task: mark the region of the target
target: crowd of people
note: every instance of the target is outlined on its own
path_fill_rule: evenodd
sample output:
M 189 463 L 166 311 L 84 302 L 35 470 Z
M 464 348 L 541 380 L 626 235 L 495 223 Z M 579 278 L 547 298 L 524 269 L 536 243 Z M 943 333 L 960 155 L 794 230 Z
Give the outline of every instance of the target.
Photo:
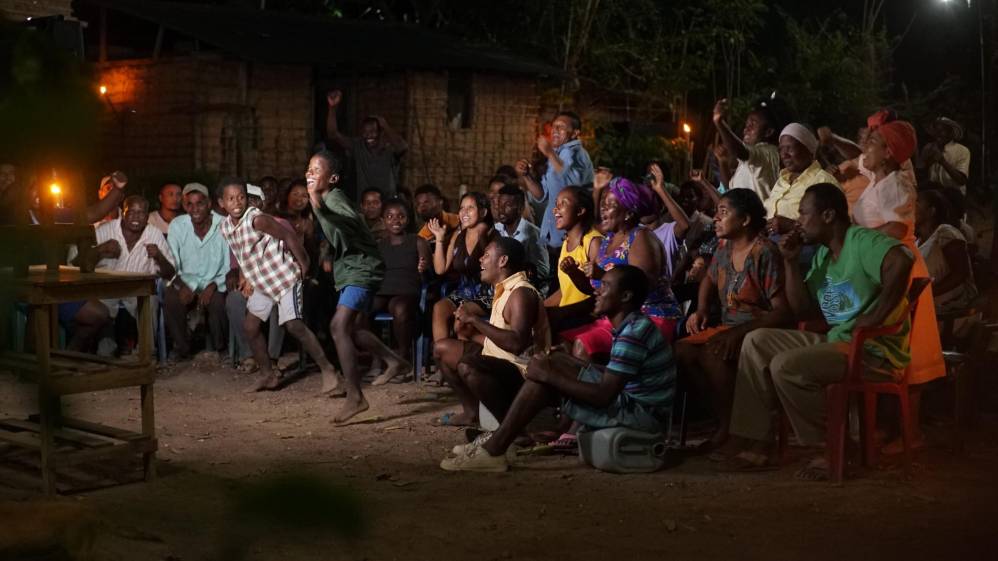
M 824 440 L 824 387 L 843 378 L 852 330 L 904 322 L 901 332 L 872 339 L 865 348 L 866 378 L 873 380 L 907 379 L 915 388 L 944 374 L 938 321 L 970 308 L 977 296 L 971 263 L 975 240 L 964 219 L 963 201 L 970 165 L 959 124 L 943 117 L 931 123 L 932 140 L 918 150 L 915 128 L 888 109 L 876 112 L 853 139 L 791 119 L 772 99 L 754 104 L 739 135 L 729 122 L 728 101 L 718 100 L 712 116 L 718 134 L 711 165 L 677 186 L 667 182 L 664 164 L 652 161 L 639 181 L 593 165 L 582 141 L 579 115 L 561 111 L 536 143 L 537 156 L 502 164 L 488 183 L 460 195 L 453 214 L 440 188 L 429 183 L 410 191 L 399 184 L 398 168 L 407 144 L 380 116 L 364 120 L 358 139 L 338 131 L 334 112 L 342 96 L 329 94 L 328 147 L 313 154 L 301 179 L 223 179 L 213 192 L 200 183 L 161 185 L 155 212 L 141 195 L 124 196 L 127 178 L 118 171 L 102 181 L 102 201 L 87 212 L 97 222 L 95 247 L 72 249 L 68 262 L 161 277 L 162 306 L 172 359 L 187 360 L 197 347 L 218 355 L 230 345 L 242 371 L 259 373 L 251 391 L 278 390 L 286 381 L 275 365 L 289 332 L 322 373 L 322 394 L 345 399 L 333 418 L 341 423 L 369 408 L 362 389 L 367 356 L 375 385 L 401 381 L 417 368 L 414 342 L 422 332 L 431 343 L 432 367 L 460 400 L 460 410 L 433 419 L 437 425 L 477 426 L 482 405 L 500 426 L 456 447 L 440 465 L 445 470 L 504 471 L 529 422 L 546 406 L 559 407 L 562 425 L 552 446 L 572 450 L 579 431 L 623 426 L 652 433 L 663 431 L 680 388 L 708 403 L 718 423 L 715 433 L 697 448 L 729 471 L 755 471 L 774 467 L 777 418 L 784 413 L 801 444 L 820 448 Z M 127 353 L 117 316 L 134 316 L 134 300 L 66 303 L 59 311 L 73 350 Z M 906 321 L 907 287 L 915 276 L 932 278 L 932 289 L 922 292 L 913 321 Z M 823 453 L 818 453 L 797 475 L 810 480 L 829 476 Z M 372 318 L 385 311 L 393 318 L 388 343 L 372 330 Z M 797 329 L 798 322 L 818 319 L 828 325 L 823 333 Z M 14 183 L 14 170 L 2 167 L 0 195 Z M 356 184 L 356 200 L 341 187 L 346 175 Z

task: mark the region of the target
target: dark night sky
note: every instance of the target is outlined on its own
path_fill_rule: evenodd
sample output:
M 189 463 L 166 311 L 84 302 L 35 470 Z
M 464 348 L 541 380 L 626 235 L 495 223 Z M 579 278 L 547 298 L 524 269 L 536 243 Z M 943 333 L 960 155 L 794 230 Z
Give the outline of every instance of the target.
M 914 21 L 892 58 L 895 65 L 893 80 L 896 85 L 903 82 L 914 92 L 932 90 L 949 74 L 961 75 L 968 87 L 978 88 L 980 84 L 977 16 L 976 7 L 967 9 L 966 0 L 887 0 L 884 18 L 889 36 L 894 37 L 900 36 L 914 16 Z M 863 0 L 796 0 L 791 2 L 782 2 L 784 10 L 800 18 L 808 16 L 825 17 L 840 10 L 859 26 L 862 20 Z M 769 16 L 778 18 L 773 9 Z

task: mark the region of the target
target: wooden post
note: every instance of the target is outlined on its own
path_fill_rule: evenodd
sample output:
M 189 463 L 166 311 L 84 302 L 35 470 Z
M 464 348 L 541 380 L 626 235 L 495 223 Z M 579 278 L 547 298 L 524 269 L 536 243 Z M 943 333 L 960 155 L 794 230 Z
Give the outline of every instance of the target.
M 153 312 L 152 297 L 148 295 L 138 297 L 137 305 L 139 334 L 138 347 L 138 356 L 140 364 L 147 365 L 148 368 L 154 368 L 152 364 L 153 328 Z M 155 425 L 153 384 L 140 385 L 140 400 L 142 431 L 143 435 L 151 441 L 155 441 Z M 150 481 L 156 478 L 155 451 L 143 453 L 143 468 L 145 480 Z
M 99 62 L 103 63 L 107 61 L 107 8 L 101 6 L 99 14 L 100 23 L 99 40 Z
M 165 32 L 165 27 L 161 24 L 158 29 L 155 41 L 153 53 L 152 57 L 154 60 L 159 58 L 161 51 L 163 41 Z
M 42 486 L 42 492 L 47 495 L 54 495 L 56 491 L 55 474 L 52 458 L 54 451 L 53 435 L 55 428 L 55 418 L 58 413 L 59 403 L 58 396 L 52 396 L 49 391 L 48 384 L 50 369 L 50 354 L 51 346 L 50 319 L 49 310 L 42 306 L 34 308 L 32 313 L 34 328 L 36 355 L 38 363 L 38 370 L 39 428 Z

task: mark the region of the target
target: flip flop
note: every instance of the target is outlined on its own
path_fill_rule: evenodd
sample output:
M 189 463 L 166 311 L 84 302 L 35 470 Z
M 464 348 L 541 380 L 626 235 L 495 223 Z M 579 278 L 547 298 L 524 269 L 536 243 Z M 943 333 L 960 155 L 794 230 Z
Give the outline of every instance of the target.
M 802 481 L 817 482 L 828 481 L 830 478 L 830 473 L 829 466 L 823 464 L 825 462 L 817 463 L 814 459 L 793 474 L 795 478 Z
M 459 414 L 453 413 L 446 413 L 440 417 L 431 419 L 430 424 L 433 426 L 442 426 L 465 427 L 475 426 L 475 423 L 460 423 L 452 422 L 453 417 L 454 419 Z
M 578 450 L 578 440 L 576 435 L 568 433 L 564 433 L 555 440 L 548 443 L 551 449 L 554 453 L 567 454 L 575 454 Z
M 750 452 L 742 452 L 730 458 L 729 458 L 718 465 L 718 470 L 723 472 L 736 473 L 749 473 L 779 470 L 779 465 L 769 463 L 769 459 L 763 455 Z

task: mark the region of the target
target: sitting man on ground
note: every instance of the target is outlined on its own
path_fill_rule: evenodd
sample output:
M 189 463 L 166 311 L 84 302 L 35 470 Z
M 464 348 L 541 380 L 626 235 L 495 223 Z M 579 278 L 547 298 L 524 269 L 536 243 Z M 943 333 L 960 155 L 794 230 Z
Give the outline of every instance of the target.
M 864 378 L 876 381 L 894 381 L 910 360 L 909 342 L 910 324 L 903 316 L 906 309 L 906 293 L 914 258 L 901 242 L 879 232 L 850 224 L 847 199 L 837 184 L 821 183 L 808 187 L 799 205 L 798 228 L 784 236 L 779 245 L 784 265 L 787 300 L 795 316 L 801 320 L 823 318 L 832 329 L 826 334 L 790 329 L 760 328 L 746 334 L 741 347 L 730 427 L 731 434 L 747 439 L 742 451 L 721 464 L 726 471 L 755 471 L 774 468 L 773 447 L 775 422 L 782 406 L 801 444 L 819 448 L 825 441 L 825 385 L 842 381 L 847 367 L 848 344 L 855 328 L 891 325 L 903 319 L 905 323 L 901 333 L 874 338 L 866 343 Z M 798 478 L 810 480 L 828 479 L 828 465 L 822 454 L 797 473 Z M 802 277 L 799 255 L 802 244 L 819 244 L 806 279 Z
M 96 246 L 89 251 L 78 252 L 75 245 L 70 248 L 69 265 L 79 265 L 88 270 L 99 269 L 111 271 L 144 274 L 155 274 L 165 279 L 171 279 L 175 273 L 172 254 L 162 233 L 148 222 L 148 201 L 141 196 L 133 195 L 125 199 L 122 208 L 121 217 L 102 223 L 95 228 Z M 69 303 L 60 305 L 60 315 L 67 321 L 72 321 L 72 335 L 67 345 L 68 350 L 80 351 L 88 349 L 108 322 L 117 319 L 119 307 L 123 307 L 131 318 L 137 318 L 137 299 L 132 297 Z
M 498 193 L 496 221 L 494 228 L 500 236 L 513 238 L 521 243 L 526 253 L 526 263 L 529 280 L 542 294 L 546 294 L 550 276 L 549 258 L 546 245 L 540 238 L 540 228 L 522 216 L 526 202 L 525 193 L 515 185 L 510 184 L 502 187 Z
M 487 245 L 481 258 L 482 282 L 494 285 L 495 293 L 489 321 L 470 312 L 463 302 L 455 312 L 456 331 L 460 332 L 462 324 L 473 331 L 472 340 L 442 339 L 436 343 L 435 354 L 440 357 L 439 364 L 443 377 L 454 390 L 462 404 L 462 413 L 445 415 L 438 423 L 455 426 L 473 425 L 477 421 L 479 401 L 501 422 L 521 385 L 531 356 L 536 352 L 547 353 L 550 347 L 550 333 L 542 297 L 528 279 L 524 271 L 526 256 L 523 245 L 513 238 L 497 237 Z
M 649 290 L 648 280 L 641 269 L 628 265 L 620 265 L 606 272 L 596 293 L 595 312 L 610 318 L 614 332 L 610 363 L 604 368 L 582 361 L 564 353 L 534 356 L 526 371 L 526 379 L 496 432 L 482 434 L 472 443 L 454 448 L 455 457 L 443 459 L 441 469 L 452 471 L 502 472 L 510 467 L 506 455 L 514 440 L 543 408 L 561 403 L 563 414 L 590 429 L 624 427 L 651 432 L 663 432 L 672 409 L 676 377 L 671 348 L 654 323 L 640 311 Z
M 225 307 L 226 277 L 231 268 L 229 246 L 220 232 L 221 216 L 211 210 L 212 203 L 207 187 L 199 183 L 188 183 L 182 191 L 183 202 L 186 213 L 171 220 L 167 240 L 175 259 L 176 274 L 164 294 L 164 309 L 166 329 L 173 343 L 174 357 L 180 360 L 189 358 L 191 351 L 191 336 L 187 314 L 192 311 L 205 312 L 212 352 L 219 353 L 226 348 L 228 326 Z

